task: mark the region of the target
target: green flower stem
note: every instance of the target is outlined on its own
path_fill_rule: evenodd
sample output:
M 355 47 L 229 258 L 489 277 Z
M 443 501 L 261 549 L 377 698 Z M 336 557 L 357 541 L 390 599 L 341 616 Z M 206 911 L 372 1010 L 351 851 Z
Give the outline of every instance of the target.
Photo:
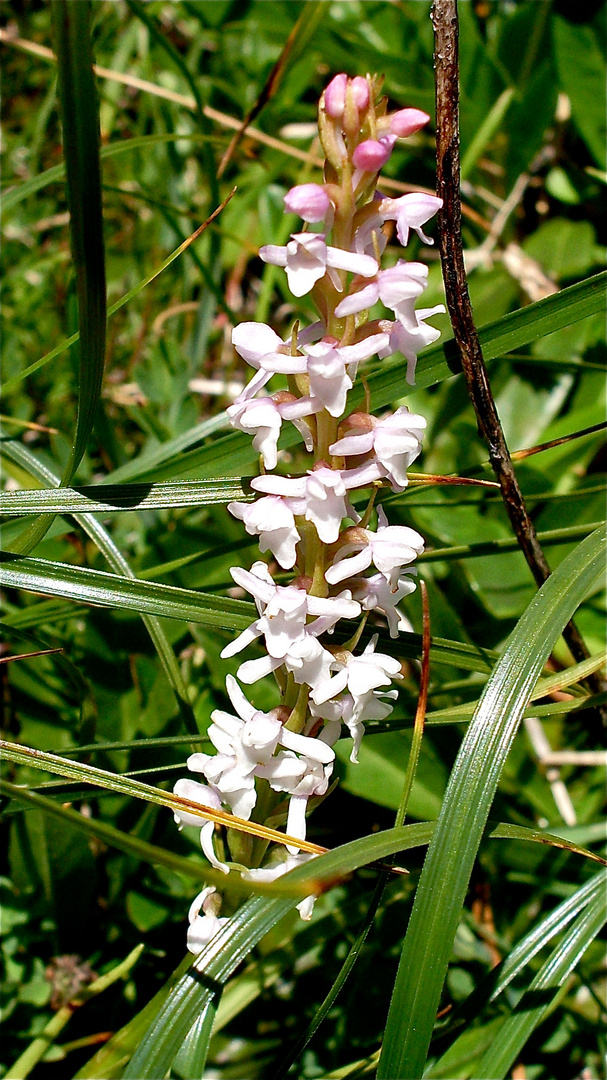
M 289 719 L 285 725 L 286 728 L 297 733 L 302 733 L 306 721 L 310 689 L 305 683 L 300 686 L 297 702 L 291 712 Z

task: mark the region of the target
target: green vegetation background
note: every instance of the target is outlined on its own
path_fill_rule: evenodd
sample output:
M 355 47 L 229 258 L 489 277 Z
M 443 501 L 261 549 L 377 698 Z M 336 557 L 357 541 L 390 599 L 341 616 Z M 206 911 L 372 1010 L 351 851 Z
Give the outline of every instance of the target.
M 291 184 L 319 178 L 317 168 L 287 152 L 310 150 L 318 95 L 333 73 L 383 72 L 390 104 L 433 110 L 432 29 L 425 1 L 333 0 L 324 4 L 307 42 L 297 42 L 275 93 L 254 122 L 283 148 L 244 136 L 219 182 L 215 171 L 233 133 L 188 99 L 241 120 L 255 104 L 304 6 L 297 0 L 202 0 L 146 3 L 98 1 L 92 5 L 95 62 L 130 81 L 99 78 L 106 272 L 110 306 L 148 278 L 237 184 L 237 193 L 208 231 L 109 320 L 104 384 L 94 432 L 74 484 L 252 476 L 257 464 L 228 446 L 216 465 L 210 447 L 224 434 L 228 387 L 249 377 L 230 346 L 231 325 L 248 318 L 271 322 L 280 332 L 311 313 L 306 298 L 295 304 L 280 272 L 259 262 L 258 245 L 284 242 L 295 222 L 283 214 L 282 197 Z M 461 117 L 465 238 L 476 322 L 482 325 L 589 277 L 604 266 L 604 5 L 600 3 L 491 2 L 461 3 Z M 184 956 L 186 913 L 198 885 L 183 875 L 113 849 L 42 813 L 10 804 L 4 819 L 8 843 L 2 873 L 6 1069 L 50 1019 L 66 981 L 85 962 L 102 975 L 143 941 L 146 949 L 127 977 L 79 1011 L 34 1075 L 59 1080 L 74 1074 L 96 1049 L 95 1035 L 117 1030 L 144 1006 Z M 206 731 L 213 708 L 225 706 L 224 674 L 238 665 L 218 659 L 230 633 L 215 626 L 164 618 L 160 624 L 177 660 L 191 712 L 175 696 L 145 625 L 134 610 L 95 607 L 9 588 L 3 602 L 6 648 L 13 654 L 60 647 L 64 652 L 2 665 L 5 737 L 55 754 L 104 743 L 126 743 L 126 749 L 86 749 L 81 760 L 171 788 L 192 745 L 169 740 Z M 76 349 L 61 351 L 25 380 L 21 373 L 79 329 L 64 183 L 33 180 L 63 162 L 55 66 L 13 43 L 3 49 L 4 187 L 21 195 L 6 211 L 3 228 L 3 436 L 59 475 L 68 461 L 75 422 L 78 372 Z M 368 906 L 376 874 L 367 869 L 322 897 L 309 927 L 289 916 L 265 938 L 229 996 L 208 1054 L 214 1076 L 268 1077 L 285 1044 L 300 1035 L 328 991 Z M 488 555 L 473 545 L 512 538 L 500 498 L 479 489 L 429 487 L 390 501 L 390 520 L 414 525 L 443 556 L 425 561 L 433 636 L 499 652 L 535 591 L 531 573 L 516 549 Z M 577 855 L 511 840 L 483 844 L 455 942 L 442 1008 L 457 1007 L 534 923 L 586 881 L 593 867 Z M 491 362 L 490 375 L 509 445 L 516 451 L 597 425 L 604 421 L 605 328 L 599 312 Z M 253 549 L 224 505 L 203 505 L 98 515 L 137 578 L 224 595 L 233 563 L 249 564 Z M 404 931 L 423 860 L 418 849 L 406 856 L 411 875 L 391 882 L 353 976 L 297 1065 L 298 1077 L 318 1078 L 374 1052 L 380 1042 Z M 418 688 L 418 665 L 412 661 L 392 721 L 365 738 L 359 766 L 350 765 L 347 740 L 338 753 L 338 788 L 312 818 L 310 837 L 330 847 L 392 825 L 402 788 Z M 577 822 L 568 826 L 527 734 L 521 728 L 504 771 L 491 818 L 547 829 L 600 852 L 604 770 L 571 764 L 561 771 Z M 559 1006 L 534 1033 L 523 1058 L 527 1078 L 600 1077 L 603 974 L 601 943 L 595 941 L 565 987 Z M 590 525 L 604 517 L 602 437 L 600 431 L 524 459 L 517 468 L 539 532 Z M 476 701 L 486 675 L 443 659 L 432 667 L 429 713 L 444 711 L 427 730 L 409 809 L 411 820 L 435 820 L 465 727 L 449 711 Z M 422 471 L 491 478 L 462 379 L 454 376 L 409 394 L 403 380 L 394 398 L 428 418 Z M 8 777 L 202 866 L 196 835 L 179 834 L 167 809 L 57 781 L 8 763 Z M 109 568 L 96 542 L 68 515 L 57 516 L 33 555 L 76 567 Z M 541 715 L 552 750 L 596 751 L 603 735 L 593 712 L 552 711 L 548 700 Z M 385 174 L 407 184 L 434 188 L 433 126 L 396 150 Z M 468 1047 L 430 1075 L 469 1077 L 508 1009 L 505 1004 L 478 1014 Z M 0 14 L 8 35 L 51 46 L 49 3 L 1 3 Z M 604 606 L 598 592 L 584 602 L 576 620 L 592 653 L 603 647 Z M 429 306 L 443 299 L 438 254 L 411 244 L 406 256 L 430 261 Z M 41 479 L 6 451 L 7 488 L 38 487 Z M 13 517 L 4 527 L 3 548 L 15 551 L 25 520 Z M 547 549 L 553 568 L 576 546 L 561 539 Z M 270 684 L 254 688 L 259 708 L 276 703 Z M 407 609 L 416 631 L 422 630 L 418 595 Z M 562 643 L 555 649 L 555 664 L 571 662 Z M 191 1076 L 177 1058 L 171 1076 Z M 294 470 L 302 460 L 300 448 L 291 447 Z M 55 956 L 81 958 L 52 968 Z

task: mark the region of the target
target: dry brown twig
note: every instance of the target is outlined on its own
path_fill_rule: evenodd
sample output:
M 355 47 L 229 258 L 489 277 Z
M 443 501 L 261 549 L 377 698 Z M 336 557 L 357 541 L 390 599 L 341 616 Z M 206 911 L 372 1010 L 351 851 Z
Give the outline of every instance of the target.
M 458 21 L 457 0 L 434 0 L 432 14 L 435 37 L 437 153 L 437 190 L 444 203 L 439 215 L 440 251 L 448 310 L 479 432 L 488 447 L 490 461 L 501 489 L 505 508 L 522 551 L 538 586 L 542 585 L 551 572 L 527 509 L 516 475 L 495 404 L 480 344 L 470 301 L 465 270 L 461 229 L 459 138 L 459 108 Z M 574 658 L 580 662 L 590 655 L 574 623 L 568 623 L 563 635 Z M 604 689 L 601 679 L 594 675 L 587 681 L 596 692 Z

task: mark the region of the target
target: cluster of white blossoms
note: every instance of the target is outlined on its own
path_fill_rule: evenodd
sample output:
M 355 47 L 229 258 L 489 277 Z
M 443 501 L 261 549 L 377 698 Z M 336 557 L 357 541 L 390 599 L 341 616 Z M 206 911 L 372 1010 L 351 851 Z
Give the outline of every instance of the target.
M 356 761 L 366 720 L 387 718 L 397 691 L 390 684 L 402 677 L 400 661 L 377 650 L 378 635 L 359 648 L 360 631 L 370 612 L 385 616 L 392 638 L 409 625 L 397 606 L 414 588 L 415 559 L 423 550 L 423 538 L 411 528 L 390 525 L 382 507 L 372 507 L 378 490 L 404 491 L 408 468 L 420 452 L 425 420 L 402 407 L 379 418 L 347 407 L 359 365 L 374 356 L 383 358 L 399 351 L 407 360 L 407 380 L 413 384 L 417 354 L 440 335 L 426 320 L 445 307 L 415 308 L 428 280 L 425 265 L 400 259 L 386 270 L 379 266 L 393 222 L 403 247 L 413 231 L 424 243 L 433 243 L 421 229 L 443 204 L 437 197 L 419 192 L 389 199 L 376 192 L 379 173 L 397 140 L 418 131 L 430 118 L 415 108 L 387 114 L 385 98 L 376 103 L 375 80 L 339 74 L 331 82 L 319 101 L 319 132 L 326 159 L 324 184 L 298 184 L 284 197 L 285 210 L 299 215 L 305 224 L 284 247 L 267 245 L 259 253 L 263 261 L 285 268 L 290 291 L 298 298 L 310 293 L 320 319 L 304 329 L 297 322 L 286 342 L 268 325 L 245 321 L 232 330 L 234 348 L 256 373 L 228 411 L 233 426 L 252 435 L 264 469 L 251 483 L 258 499 L 227 506 L 280 569 L 294 572 L 289 584 L 277 584 L 264 560 L 230 570 L 235 583 L 253 597 L 259 616 L 221 655 L 231 657 L 255 642 L 264 646 L 263 655 L 243 661 L 235 677 L 227 676 L 227 692 L 234 712 L 214 711 L 208 734 L 216 754 L 193 753 L 186 764 L 201 780 L 179 779 L 174 792 L 206 807 L 227 810 L 242 819 L 285 821 L 288 837 L 305 840 L 309 801 L 326 795 L 335 759 L 334 747 L 344 724 L 353 740 L 351 760 Z M 200 828 L 202 848 L 210 863 L 227 874 L 232 866 L 253 880 L 271 880 L 309 858 L 293 844 L 267 856 L 264 844 L 252 845 L 232 829 L 218 854 L 214 824 L 183 811 L 176 820 Z M 191 905 L 188 947 L 195 953 L 221 927 L 219 894 L 206 888 Z M 294 423 L 311 458 L 305 476 L 275 473 L 282 422 Z M 273 672 L 281 692 L 281 705 L 267 714 L 254 708 L 238 682 L 251 685 Z M 347 644 L 334 643 L 333 631 L 340 620 L 355 620 Z M 362 517 L 351 503 L 352 491 L 369 491 Z M 394 317 L 369 320 L 369 310 L 379 301 Z M 279 374 L 288 387 L 270 395 L 264 389 Z M 303 918 L 310 916 L 313 897 L 299 905 Z

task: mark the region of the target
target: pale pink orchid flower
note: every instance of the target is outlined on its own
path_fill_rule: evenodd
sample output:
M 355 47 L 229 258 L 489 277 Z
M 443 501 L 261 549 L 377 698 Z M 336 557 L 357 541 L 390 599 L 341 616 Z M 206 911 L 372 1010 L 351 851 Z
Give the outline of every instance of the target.
M 325 543 L 333 543 L 338 538 L 342 520 L 347 517 L 354 521 L 359 520 L 359 516 L 351 505 L 347 496 L 347 489 L 340 472 L 324 466 L 312 470 L 304 477 L 286 477 L 273 474 L 258 477 L 251 481 L 251 485 L 254 490 L 283 497 L 296 515 L 302 515 L 314 524 L 320 539 Z
M 393 711 L 393 705 L 389 703 L 398 697 L 398 692 L 394 690 L 385 691 L 371 690 L 365 694 L 359 695 L 356 699 L 348 692 L 341 694 L 337 697 L 317 705 L 311 701 L 309 705 L 311 717 L 309 724 L 314 725 L 319 717 L 327 722 L 321 734 L 324 735 L 329 730 L 332 742 L 338 740 L 342 723 L 346 726 L 353 741 L 350 759 L 353 763 L 358 763 L 358 754 L 364 732 L 364 723 L 368 720 L 383 720 Z
M 378 264 L 374 258 L 326 245 L 324 234 L 306 233 L 293 234 L 286 246 L 266 245 L 259 249 L 259 254 L 263 261 L 285 268 L 290 289 L 294 296 L 299 297 L 308 293 L 319 279 L 329 270 L 343 270 L 366 277 L 371 277 L 378 272 Z M 332 275 L 331 280 L 339 292 L 343 289 L 338 275 Z
M 389 117 L 391 133 L 399 138 L 407 138 L 422 128 L 429 122 L 430 118 L 429 114 L 417 108 L 410 107 L 398 111 L 394 113 Z
M 336 696 L 347 688 L 352 697 L 357 704 L 363 696 L 383 685 L 389 684 L 391 680 L 402 678 L 401 666 L 398 660 L 386 654 L 375 652 L 379 635 L 374 635 L 361 655 L 342 654 L 343 658 L 335 658 L 332 667 L 338 672 L 312 690 L 312 700 L 317 704 L 321 704 Z
M 351 293 L 341 301 L 335 310 L 336 317 L 340 318 L 369 309 L 379 300 L 387 307 L 393 310 L 398 320 L 409 326 L 415 325 L 414 303 L 416 298 L 420 296 L 426 287 L 428 276 L 428 269 L 425 264 L 400 260 L 395 266 L 379 272 L 371 283 Z
M 379 356 L 384 358 L 399 352 L 407 359 L 406 381 L 411 385 L 415 385 L 415 373 L 418 355 L 421 350 L 436 341 L 441 336 L 441 331 L 430 325 L 426 324 L 425 320 L 437 314 L 444 314 L 446 309 L 444 305 L 440 304 L 430 308 L 417 309 L 413 313 L 415 321 L 413 325 L 405 325 L 399 320 L 395 321 L 389 334 L 389 345 L 385 350 L 379 349 Z
M 324 220 L 331 206 L 329 197 L 325 189 L 321 185 L 313 183 L 307 183 L 295 186 L 288 191 L 283 200 L 286 210 L 296 214 L 308 223 L 316 223 Z
M 281 587 L 275 585 L 265 563 L 256 561 L 250 572 L 236 566 L 230 571 L 234 580 L 254 596 L 261 616 L 222 651 L 222 659 L 234 655 L 259 637 L 264 636 L 267 654 L 258 659 L 246 662 L 239 668 L 238 677 L 247 684 L 252 683 L 284 664 L 293 675 L 295 682 L 313 685 L 327 677 L 333 657 L 317 640 L 320 634 L 331 631 L 340 618 L 356 618 L 360 613 L 360 605 L 351 600 L 351 595 L 347 589 L 336 597 L 322 598 L 312 596 L 294 586 Z M 307 616 L 315 617 L 313 622 L 306 623 Z
M 218 913 L 221 908 L 221 897 L 214 886 L 208 886 L 203 889 L 191 904 L 188 915 L 187 947 L 189 952 L 198 955 L 202 950 L 228 920 L 228 917 L 218 917 Z
M 283 569 L 291 569 L 296 563 L 296 547 L 301 538 L 295 523 L 293 512 L 288 503 L 279 496 L 268 495 L 251 504 L 233 502 L 228 504 L 227 509 L 236 518 L 244 522 L 247 533 L 259 536 L 259 546 L 262 553 L 269 550 Z
M 314 344 L 301 344 L 303 355 L 294 356 L 277 353 L 263 357 L 261 364 L 267 372 L 308 376 L 310 393 L 294 402 L 281 405 L 279 410 L 282 418 L 291 419 L 294 423 L 299 419 L 325 408 L 332 416 L 341 416 L 345 408 L 347 393 L 352 387 L 358 364 L 389 348 L 390 335 L 386 330 L 369 335 L 350 345 L 339 346 L 334 339 L 324 339 Z
M 379 212 L 384 220 L 395 220 L 398 238 L 403 247 L 407 247 L 410 231 L 413 230 L 424 243 L 431 245 L 435 242 L 424 233 L 421 227 L 432 218 L 443 205 L 443 200 L 438 197 L 420 192 L 411 192 L 396 199 L 386 198 L 379 204 Z
M 415 590 L 416 586 L 415 581 L 410 577 L 398 578 L 396 585 L 389 583 L 383 573 L 379 573 L 366 578 L 362 578 L 351 580 L 353 597 L 361 602 L 361 606 L 364 611 L 375 611 L 384 615 L 388 623 L 391 638 L 397 639 L 399 631 L 410 628 L 410 623 L 400 611 L 397 606 L 400 601 Z M 417 570 L 408 567 L 407 574 L 415 574 Z
M 367 139 L 357 145 L 352 154 L 352 161 L 356 169 L 361 172 L 377 172 L 386 164 L 390 157 L 397 138 L 396 134 L 385 134 L 376 139 Z
M 312 435 L 303 418 L 320 410 L 321 405 L 308 397 L 297 399 L 291 395 L 291 401 L 277 401 L 274 397 L 246 398 L 241 395 L 232 405 L 228 406 L 227 411 L 232 426 L 248 433 L 254 433 L 253 448 L 262 455 L 265 469 L 275 469 L 278 458 L 277 446 L 283 419 L 291 420 L 303 436 L 307 451 L 311 451 L 313 447 Z
M 313 853 L 300 853 L 295 855 L 289 854 L 281 861 L 272 863 L 261 868 L 254 868 L 243 871 L 242 876 L 245 880 L 265 882 L 270 882 L 275 880 L 292 870 L 316 857 Z M 315 895 L 310 895 L 296 905 L 301 918 L 307 922 L 311 919 L 316 897 Z
M 393 413 L 380 418 L 365 414 L 355 414 L 349 418 L 347 434 L 329 447 L 331 454 L 342 457 L 359 456 L 372 453 L 372 457 L 357 468 L 344 474 L 347 487 L 355 480 L 362 485 L 381 479 L 388 479 L 394 492 L 402 492 L 408 484 L 407 469 L 421 452 L 422 435 L 427 423 L 424 417 L 411 413 L 404 405 Z
M 200 829 L 200 839 L 202 850 L 211 865 L 225 874 L 229 873 L 229 866 L 218 859 L 215 853 L 213 842 L 214 828 L 214 822 L 195 815 L 192 811 L 184 810 L 175 811 L 174 817 L 180 829 L 184 826 L 193 826 Z M 223 809 L 221 797 L 214 789 L 206 785 L 187 778 L 178 779 L 173 788 L 173 794 L 199 804 L 203 808 L 218 810 Z
M 302 357 L 291 357 L 292 349 L 291 341 L 284 342 L 274 330 L 266 324 L 253 322 L 242 322 L 232 329 L 232 342 L 236 350 L 243 359 L 257 370 L 256 374 L 235 401 L 233 406 L 240 405 L 253 397 L 269 380 L 276 371 L 291 373 L 291 361 L 296 362 Z M 298 345 L 308 344 L 321 338 L 324 332 L 323 323 L 317 322 L 298 332 L 297 339 Z

